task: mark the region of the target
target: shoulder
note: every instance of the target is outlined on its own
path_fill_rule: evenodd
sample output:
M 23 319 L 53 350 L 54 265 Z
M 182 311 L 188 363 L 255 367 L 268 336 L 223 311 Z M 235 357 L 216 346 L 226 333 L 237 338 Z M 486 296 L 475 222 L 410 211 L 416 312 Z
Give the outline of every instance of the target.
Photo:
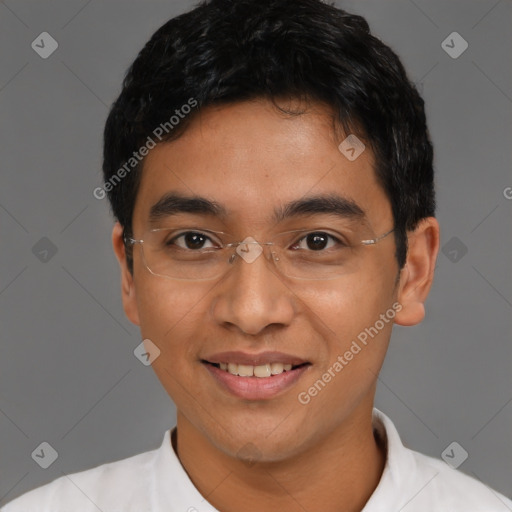
M 512 501 L 471 476 L 453 468 L 442 460 L 414 451 L 403 444 L 393 422 L 383 413 L 374 408 L 374 432 L 386 448 L 387 455 L 385 468 L 378 487 L 365 508 L 365 512 L 380 512 L 384 510 L 399 510 L 403 512 L 429 512 L 433 511 L 452 512 L 512 512 Z M 381 508 L 384 502 L 389 508 Z
M 82 512 L 96 512 L 100 510 L 111 512 L 125 512 L 129 510 L 136 510 L 142 512 L 149 512 L 148 491 L 154 468 L 155 457 L 158 450 L 153 450 L 120 460 L 101 465 L 87 470 L 62 476 L 47 484 L 26 493 L 10 502 L 2 508 L 0 512 L 67 512 L 71 510 Z
M 441 460 L 410 450 L 417 467 L 417 475 L 416 482 L 418 486 L 423 485 L 416 498 L 417 503 L 421 503 L 423 507 L 438 507 L 442 505 L 444 510 L 470 512 L 506 512 L 512 510 L 512 501 L 478 480 L 458 470 L 454 469 Z M 414 510 L 414 499 L 412 499 L 410 510 Z

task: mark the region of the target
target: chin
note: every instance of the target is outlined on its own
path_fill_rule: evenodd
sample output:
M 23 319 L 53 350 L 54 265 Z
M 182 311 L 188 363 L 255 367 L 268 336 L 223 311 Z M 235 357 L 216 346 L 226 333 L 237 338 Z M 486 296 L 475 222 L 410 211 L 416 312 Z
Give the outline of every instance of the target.
M 272 463 L 286 460 L 296 455 L 300 452 L 303 445 L 303 440 L 298 439 L 289 432 L 285 430 L 278 433 L 276 432 L 269 436 L 260 430 L 256 431 L 247 430 L 242 434 L 239 429 L 238 431 L 233 432 L 231 436 L 226 435 L 219 439 L 212 440 L 219 450 L 227 455 L 243 462 L 249 465 L 253 465 L 257 463 Z M 298 430 L 294 428 L 294 433 Z

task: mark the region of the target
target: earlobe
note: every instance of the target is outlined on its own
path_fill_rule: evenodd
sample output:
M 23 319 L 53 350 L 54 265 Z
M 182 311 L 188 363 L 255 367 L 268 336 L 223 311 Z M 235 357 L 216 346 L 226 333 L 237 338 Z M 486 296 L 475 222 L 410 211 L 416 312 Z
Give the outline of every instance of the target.
M 432 217 L 428 217 L 420 222 L 415 230 L 408 234 L 408 248 L 406 264 L 401 271 L 398 295 L 398 302 L 402 305 L 402 309 L 395 315 L 395 322 L 400 325 L 411 326 L 419 323 L 425 318 L 425 310 L 424 303 L 430 290 L 433 280 L 439 246 L 439 225 L 436 219 Z
M 113 229 L 112 236 L 112 241 L 114 252 L 119 263 L 121 272 L 121 293 L 124 311 L 129 320 L 136 325 L 140 325 L 137 305 L 135 289 L 133 276 L 129 269 L 127 264 L 125 247 L 123 237 L 123 228 L 119 222 L 116 222 Z

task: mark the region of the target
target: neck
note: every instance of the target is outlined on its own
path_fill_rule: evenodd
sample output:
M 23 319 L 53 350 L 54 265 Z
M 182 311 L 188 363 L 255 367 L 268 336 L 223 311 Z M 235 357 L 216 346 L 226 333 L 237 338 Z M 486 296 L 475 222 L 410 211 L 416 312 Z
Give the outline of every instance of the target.
M 198 430 L 178 411 L 177 444 L 175 449 L 182 464 L 197 489 L 214 507 L 223 512 L 233 512 L 241 510 L 248 512 L 258 512 L 262 510 L 279 509 L 291 512 L 309 510 L 360 512 L 376 488 L 383 472 L 386 457 L 385 450 L 374 436 L 372 425 L 371 405 L 357 411 L 340 426 L 307 449 L 290 458 L 275 462 L 258 462 L 251 464 L 228 455 L 220 450 Z

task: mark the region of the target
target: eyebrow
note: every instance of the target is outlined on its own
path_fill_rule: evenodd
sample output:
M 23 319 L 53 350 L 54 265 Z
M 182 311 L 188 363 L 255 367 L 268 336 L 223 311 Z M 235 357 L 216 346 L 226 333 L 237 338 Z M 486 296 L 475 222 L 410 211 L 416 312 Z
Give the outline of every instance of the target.
M 352 199 L 336 194 L 309 196 L 293 201 L 275 209 L 271 220 L 278 223 L 290 218 L 308 215 L 314 215 L 329 214 L 347 219 L 365 220 L 366 212 Z M 224 219 L 229 215 L 226 208 L 215 201 L 199 196 L 186 196 L 175 193 L 167 193 L 150 208 L 149 221 L 153 225 L 165 218 L 184 213 L 216 217 Z
M 366 216 L 363 209 L 352 199 L 335 194 L 309 196 L 291 202 L 274 210 L 274 221 L 281 222 L 289 218 L 306 215 L 312 215 L 331 214 L 342 218 L 357 219 L 363 220 Z

